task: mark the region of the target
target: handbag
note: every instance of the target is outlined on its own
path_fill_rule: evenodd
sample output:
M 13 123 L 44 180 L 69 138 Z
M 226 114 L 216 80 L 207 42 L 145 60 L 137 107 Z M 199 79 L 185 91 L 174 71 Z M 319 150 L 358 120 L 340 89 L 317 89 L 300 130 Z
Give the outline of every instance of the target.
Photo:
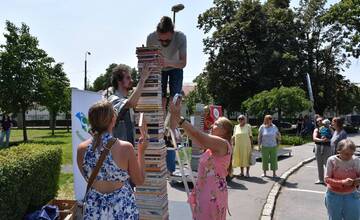
M 252 166 L 256 164 L 256 162 L 257 156 L 255 151 L 253 150 L 252 149 L 250 156 L 250 165 L 252 165 Z
M 115 143 L 117 140 L 116 138 L 112 138 L 107 144 L 101 154 L 97 162 L 95 167 L 90 176 L 88 180 L 88 182 L 84 198 L 80 204 L 78 204 L 77 220 L 78 219 L 83 219 L 85 208 L 85 199 L 88 193 L 88 192 L 93 184 L 107 155 L 108 155 L 112 147 Z

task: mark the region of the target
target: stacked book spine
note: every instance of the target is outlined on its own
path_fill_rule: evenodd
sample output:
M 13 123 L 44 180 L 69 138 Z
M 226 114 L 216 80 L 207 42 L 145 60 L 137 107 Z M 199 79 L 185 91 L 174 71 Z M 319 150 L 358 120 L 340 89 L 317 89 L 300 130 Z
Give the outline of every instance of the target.
M 136 187 L 136 202 L 140 212 L 140 220 L 165 220 L 169 219 L 167 189 L 167 183 L 166 178 L 167 174 L 166 159 L 166 146 L 163 138 L 164 134 L 164 114 L 162 108 L 161 79 L 161 68 L 159 64 L 160 50 L 155 47 L 138 47 L 136 51 L 138 59 L 138 69 L 140 73 L 146 64 L 151 70 L 150 76 L 146 81 L 143 91 L 135 109 L 135 121 L 139 122 L 140 112 L 143 112 L 148 126 L 149 144 L 145 154 L 145 166 L 146 176 L 144 184 Z M 136 141 L 138 141 L 140 134 L 139 126 L 137 123 L 136 128 Z

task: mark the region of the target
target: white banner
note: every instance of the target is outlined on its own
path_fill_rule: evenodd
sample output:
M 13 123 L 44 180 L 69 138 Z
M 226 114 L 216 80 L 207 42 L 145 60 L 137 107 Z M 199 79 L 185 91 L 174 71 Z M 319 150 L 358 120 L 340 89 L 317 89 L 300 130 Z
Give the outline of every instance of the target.
M 73 166 L 74 182 L 75 200 L 82 200 L 84 196 L 86 189 L 86 181 L 82 176 L 78 167 L 77 162 L 77 148 L 80 143 L 87 139 L 91 137 L 88 132 L 90 127 L 88 120 L 88 111 L 91 106 L 96 102 L 102 99 L 101 93 L 80 90 L 73 88 L 72 91 L 72 110 L 71 108 L 72 116 L 72 144 Z

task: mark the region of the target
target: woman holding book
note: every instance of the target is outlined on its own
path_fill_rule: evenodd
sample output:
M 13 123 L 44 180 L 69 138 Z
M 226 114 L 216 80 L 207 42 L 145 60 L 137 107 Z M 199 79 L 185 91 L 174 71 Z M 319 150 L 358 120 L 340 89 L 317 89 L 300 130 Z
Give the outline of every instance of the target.
M 142 137 L 138 146 L 138 155 L 136 156 L 133 146 L 128 142 L 117 139 L 112 136 L 112 130 L 116 122 L 116 114 L 111 103 L 104 100 L 93 105 L 89 110 L 88 116 L 94 137 L 84 142 L 79 145 L 77 153 L 77 160 L 78 166 L 83 176 L 88 182 L 88 189 L 84 199 L 84 219 L 124 219 L 135 220 L 139 219 L 139 212 L 136 206 L 134 193 L 129 181 L 130 179 L 135 185 L 139 185 L 143 184 L 145 178 L 144 163 L 144 155 L 147 145 L 146 138 L 146 126 L 142 126 L 141 130 Z M 94 175 L 91 174 L 99 167 L 101 167 L 92 181 Z M 99 158 L 106 156 L 99 166 Z
M 171 122 L 172 129 L 179 127 L 183 128 L 186 133 L 192 140 L 197 142 L 205 151 L 200 157 L 198 171 L 198 179 L 190 196 L 189 201 L 192 211 L 193 219 L 198 220 L 226 220 L 226 212 L 228 209 L 228 197 L 226 177 L 228 174 L 228 170 L 231 160 L 232 148 L 230 144 L 233 129 L 232 124 L 227 118 L 221 117 L 215 121 L 211 128 L 210 134 L 205 133 L 195 128 L 180 115 L 180 108 L 181 110 L 180 100 L 178 100 L 176 104 L 170 104 Z

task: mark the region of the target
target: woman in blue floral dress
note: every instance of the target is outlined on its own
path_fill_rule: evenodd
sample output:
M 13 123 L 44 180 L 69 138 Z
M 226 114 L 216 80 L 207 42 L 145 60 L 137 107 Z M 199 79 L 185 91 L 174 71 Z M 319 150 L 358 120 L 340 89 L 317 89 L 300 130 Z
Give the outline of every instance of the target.
M 134 193 L 130 183 L 129 178 L 136 185 L 142 185 L 145 179 L 144 162 L 144 155 L 147 144 L 146 139 L 142 137 L 138 146 L 138 155 L 136 156 L 133 146 L 128 142 L 118 140 L 114 143 L 102 165 L 100 170 L 91 188 L 85 196 L 84 219 L 129 220 L 135 220 L 139 219 L 139 212 L 136 206 Z M 110 102 L 102 101 L 93 105 L 89 111 L 89 120 L 94 136 L 90 139 L 80 144 L 77 153 L 77 162 L 81 172 L 85 179 L 88 180 L 102 152 L 109 141 L 114 137 L 110 134 L 116 122 L 116 115 Z M 142 133 L 146 135 L 146 125 L 142 129 Z

